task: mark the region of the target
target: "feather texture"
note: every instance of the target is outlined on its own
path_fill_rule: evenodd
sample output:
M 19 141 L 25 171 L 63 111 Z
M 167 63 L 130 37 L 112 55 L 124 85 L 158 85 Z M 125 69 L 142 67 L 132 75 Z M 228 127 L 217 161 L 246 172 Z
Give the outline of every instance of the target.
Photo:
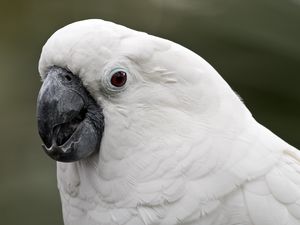
M 99 153 L 85 160 L 67 164 L 58 163 L 57 168 L 58 184 L 62 202 L 65 225 L 160 225 L 238 225 L 300 225 L 300 155 L 298 151 L 255 121 L 241 100 L 215 70 L 202 58 L 189 50 L 172 42 L 101 20 L 88 20 L 72 24 L 56 32 L 48 41 L 42 51 L 39 68 L 43 79 L 48 68 L 54 65 L 67 68 L 80 77 L 83 83 L 103 109 L 105 120 L 105 129 Z M 125 90 L 113 92 L 106 86 L 109 72 L 120 67 L 125 68 L 128 73 L 128 81 Z

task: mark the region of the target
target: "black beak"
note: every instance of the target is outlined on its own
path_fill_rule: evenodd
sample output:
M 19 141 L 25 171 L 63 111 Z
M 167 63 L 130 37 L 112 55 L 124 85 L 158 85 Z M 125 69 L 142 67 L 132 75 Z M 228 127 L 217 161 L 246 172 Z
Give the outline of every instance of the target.
M 37 108 L 37 112 L 38 128 L 40 136 L 43 142 L 43 148 L 48 155 L 55 160 L 63 162 L 71 162 L 86 158 L 92 154 L 99 151 L 102 135 L 104 128 L 104 118 L 101 107 L 99 106 L 84 87 L 79 77 L 64 69 L 57 67 L 52 67 L 48 72 L 38 95 Z

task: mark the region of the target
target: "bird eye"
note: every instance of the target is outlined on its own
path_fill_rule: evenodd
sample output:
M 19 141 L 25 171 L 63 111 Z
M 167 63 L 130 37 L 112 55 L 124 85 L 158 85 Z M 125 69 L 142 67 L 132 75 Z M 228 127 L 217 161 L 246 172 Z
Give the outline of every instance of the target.
M 127 80 L 127 76 L 126 72 L 122 71 L 118 71 L 116 72 L 111 76 L 111 80 L 110 81 L 112 85 L 116 87 L 120 87 L 124 86 Z

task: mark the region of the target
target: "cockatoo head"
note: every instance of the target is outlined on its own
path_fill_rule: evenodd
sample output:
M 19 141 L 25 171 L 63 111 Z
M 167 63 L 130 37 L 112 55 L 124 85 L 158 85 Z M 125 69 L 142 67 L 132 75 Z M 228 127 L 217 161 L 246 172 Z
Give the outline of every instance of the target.
M 39 94 L 37 111 L 39 132 L 44 144 L 45 151 L 53 158 L 58 161 L 69 162 L 75 161 L 89 157 L 100 152 L 104 158 L 121 158 L 143 151 L 150 151 L 168 146 L 178 146 L 196 139 L 212 131 L 238 132 L 238 123 L 247 111 L 239 99 L 227 84 L 209 64 L 196 54 L 181 46 L 170 41 L 132 30 L 116 24 L 100 20 L 86 20 L 71 24 L 55 32 L 49 39 L 43 48 L 39 64 L 39 70 L 43 83 Z

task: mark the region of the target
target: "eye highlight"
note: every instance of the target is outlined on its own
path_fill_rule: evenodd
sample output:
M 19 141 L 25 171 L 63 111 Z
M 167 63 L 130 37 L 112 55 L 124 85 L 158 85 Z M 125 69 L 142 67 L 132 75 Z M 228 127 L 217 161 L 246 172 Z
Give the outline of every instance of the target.
M 121 87 L 124 86 L 127 80 L 127 75 L 125 71 L 123 71 L 119 70 L 119 71 L 114 72 L 112 76 L 111 77 L 110 82 L 113 86 L 117 87 Z

